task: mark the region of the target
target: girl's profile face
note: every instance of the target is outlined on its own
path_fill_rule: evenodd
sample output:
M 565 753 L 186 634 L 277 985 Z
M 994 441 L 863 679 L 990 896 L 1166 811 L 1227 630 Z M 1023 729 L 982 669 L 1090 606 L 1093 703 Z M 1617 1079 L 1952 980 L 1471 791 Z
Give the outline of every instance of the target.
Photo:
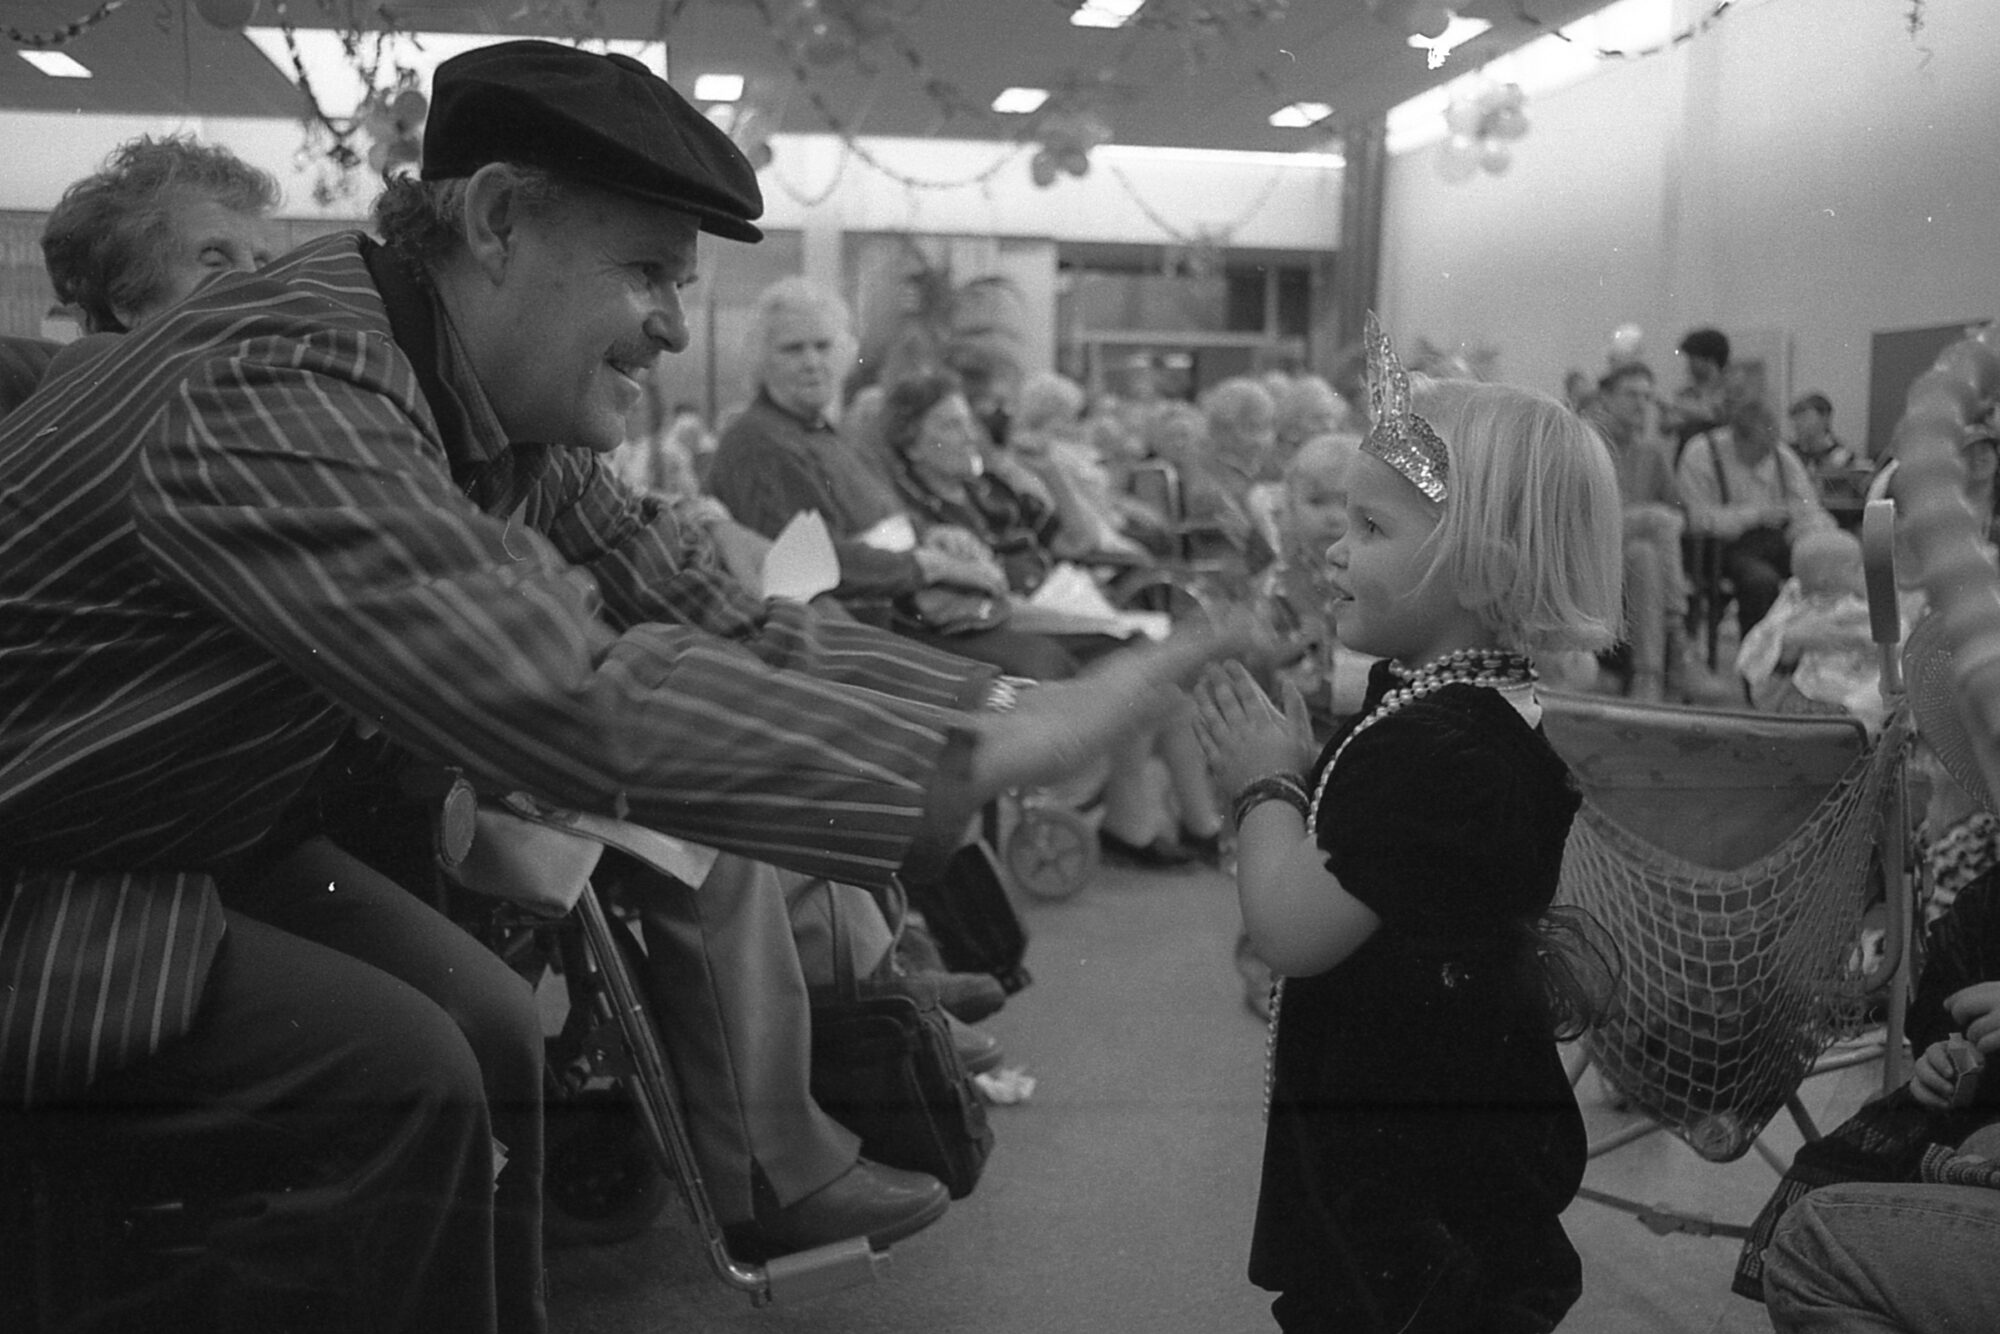
M 1394 658 L 1414 669 L 1449 651 L 1484 643 L 1487 637 L 1476 617 L 1464 607 L 1445 579 L 1426 579 L 1434 553 L 1429 541 L 1440 519 L 1440 510 L 1389 465 L 1363 452 L 1347 468 L 1346 531 L 1329 551 L 1329 580 L 1336 592 L 1331 610 L 1340 642 L 1359 652 Z

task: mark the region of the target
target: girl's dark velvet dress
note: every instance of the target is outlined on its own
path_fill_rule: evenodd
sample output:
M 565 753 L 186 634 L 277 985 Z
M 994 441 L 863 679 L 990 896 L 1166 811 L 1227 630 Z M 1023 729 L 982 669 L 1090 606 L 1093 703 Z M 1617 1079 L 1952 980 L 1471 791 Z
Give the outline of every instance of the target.
M 1558 1055 L 1532 925 L 1553 901 L 1568 829 L 1581 800 L 1565 764 L 1500 692 L 1456 683 L 1407 704 L 1360 732 L 1340 759 L 1315 826 L 1330 872 L 1382 920 L 1377 932 L 1328 973 L 1285 981 L 1277 1043 L 1275 1081 L 1250 1269 L 1252 1282 L 1279 1293 L 1273 1309 L 1287 1331 L 1511 1334 L 1552 1329 L 1581 1292 L 1580 1262 L 1557 1218 L 1578 1188 L 1587 1151 L 1581 1118 Z M 1377 666 L 1364 716 L 1393 681 Z

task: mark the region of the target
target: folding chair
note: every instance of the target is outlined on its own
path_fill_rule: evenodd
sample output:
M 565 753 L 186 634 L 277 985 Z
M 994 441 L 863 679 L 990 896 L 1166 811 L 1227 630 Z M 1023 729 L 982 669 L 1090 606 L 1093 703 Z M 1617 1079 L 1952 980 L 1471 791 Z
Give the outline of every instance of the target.
M 1754 1147 L 1777 1172 L 1786 1164 L 1759 1136 L 1779 1111 L 1787 1111 L 1808 1139 L 1819 1135 L 1797 1092 L 1808 1076 L 1880 1059 L 1886 1089 L 1908 1071 L 1902 1036 L 1913 914 L 1905 784 L 1910 732 L 1893 656 L 1899 631 L 1892 598 L 1876 625 L 1892 707 L 1879 736 L 1853 718 L 1755 714 L 1639 704 L 1601 697 L 1549 693 L 1543 725 L 1583 787 L 1584 801 L 1567 849 L 1560 898 L 1589 910 L 1618 944 L 1622 967 L 1612 1013 L 1581 1039 L 1574 1080 L 1590 1065 L 1644 1118 L 1591 1144 L 1595 1158 L 1664 1128 L 1712 1163 L 1733 1162 Z M 1635 1214 L 1657 1231 L 1746 1236 L 1749 1228 L 1584 1188 L 1581 1196 Z M 1867 914 L 1877 898 L 1887 906 L 1883 959 L 1871 968 L 1857 962 Z M 1854 1033 L 1886 987 L 1886 1021 L 1878 1038 L 1830 1058 L 1835 1042 Z M 1869 550 L 1872 594 L 1878 594 L 1888 545 L 1884 512 Z

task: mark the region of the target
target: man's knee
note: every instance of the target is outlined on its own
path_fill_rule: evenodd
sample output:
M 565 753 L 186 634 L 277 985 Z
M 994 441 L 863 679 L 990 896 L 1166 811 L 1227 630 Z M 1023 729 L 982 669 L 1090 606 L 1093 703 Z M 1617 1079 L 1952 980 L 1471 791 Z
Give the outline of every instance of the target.
M 500 1071 L 531 1072 L 538 1082 L 544 1048 L 542 1021 L 534 987 L 497 957 L 489 954 L 469 961 L 472 967 L 453 972 L 456 985 L 438 989 L 443 993 L 434 996 L 444 1013 L 462 1033 L 481 1063 Z
M 371 1101 L 409 1100 L 423 1106 L 469 1105 L 483 1110 L 486 1100 L 480 1062 L 469 1037 L 456 1018 L 413 991 L 405 1004 L 394 1009 L 391 1026 L 374 1027 L 357 1038 L 351 1064 L 371 1088 Z

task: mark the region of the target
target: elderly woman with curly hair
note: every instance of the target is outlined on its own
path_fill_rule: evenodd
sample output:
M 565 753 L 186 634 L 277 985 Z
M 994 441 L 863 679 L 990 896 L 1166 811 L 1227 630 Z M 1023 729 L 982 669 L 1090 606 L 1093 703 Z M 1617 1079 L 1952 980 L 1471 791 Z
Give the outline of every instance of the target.
M 956 376 L 941 370 L 916 373 L 889 386 L 884 401 L 881 432 L 890 452 L 897 490 L 917 527 L 921 544 L 942 544 L 964 559 L 989 561 L 1004 572 L 1009 588 L 1019 596 L 1033 592 L 1061 560 L 1091 551 L 1090 536 L 1067 528 L 1060 511 L 986 470 L 982 456 L 983 433 Z M 1163 866 L 1219 857 L 1220 814 L 1193 734 L 1183 720 L 1113 756 L 1104 790 L 1100 839 L 1107 853 L 1132 865 Z M 1037 635 L 1070 660 L 1070 670 L 1120 649 L 1126 641 L 1102 634 Z M 954 641 L 937 619 L 964 611 L 945 601 L 917 604 L 914 632 L 948 648 Z
M 188 136 L 140 137 L 118 146 L 99 171 L 69 186 L 50 214 L 41 240 L 45 261 L 59 300 L 77 309 L 84 333 L 128 332 L 182 299 L 214 273 L 253 269 L 270 258 L 267 217 L 280 201 L 275 179 L 220 146 L 202 144 Z

